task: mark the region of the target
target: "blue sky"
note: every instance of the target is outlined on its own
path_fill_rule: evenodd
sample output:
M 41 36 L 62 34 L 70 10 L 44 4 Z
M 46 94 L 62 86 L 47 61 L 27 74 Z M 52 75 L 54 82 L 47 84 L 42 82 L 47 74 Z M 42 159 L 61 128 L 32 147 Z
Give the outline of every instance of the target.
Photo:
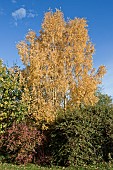
M 87 19 L 89 35 L 94 45 L 96 50 L 94 56 L 93 54 L 94 67 L 97 68 L 101 65 L 106 65 L 107 69 L 107 73 L 104 78 L 102 86 L 103 92 L 109 95 L 113 96 L 113 0 L 0 0 L 0 56 L 3 60 L 8 66 L 12 66 L 16 62 L 20 66 L 22 64 L 16 48 L 16 44 L 20 41 L 25 39 L 24 38 L 29 29 L 33 30 L 38 34 L 39 30 L 40 30 L 43 19 L 44 13 L 48 11 L 49 8 L 55 10 L 55 8 L 61 9 L 64 14 L 65 18 L 75 19 L 73 18 L 76 17 L 83 18 Z

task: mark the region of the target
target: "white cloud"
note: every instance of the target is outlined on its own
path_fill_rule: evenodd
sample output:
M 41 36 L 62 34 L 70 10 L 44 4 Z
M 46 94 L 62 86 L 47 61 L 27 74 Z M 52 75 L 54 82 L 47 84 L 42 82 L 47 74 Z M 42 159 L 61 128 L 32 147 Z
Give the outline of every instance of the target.
M 30 18 L 34 18 L 38 16 L 37 12 L 36 12 L 33 10 L 26 10 L 25 7 L 22 7 L 18 9 L 13 12 L 12 11 L 12 16 L 14 19 L 14 25 L 17 26 L 18 26 L 19 19 L 20 20 L 22 20 L 24 18 L 29 19 Z M 27 20 L 27 22 L 28 22 L 28 21 Z
M 32 10 L 28 10 L 28 12 L 25 8 L 21 7 L 23 8 L 20 8 L 17 10 L 13 12 L 12 11 L 12 16 L 15 20 L 22 19 L 26 17 L 29 18 L 33 18 L 39 15 L 34 11 Z
M 15 20 L 22 19 L 26 17 L 26 9 L 25 8 L 21 8 L 17 10 L 13 12 L 12 11 L 12 16 Z

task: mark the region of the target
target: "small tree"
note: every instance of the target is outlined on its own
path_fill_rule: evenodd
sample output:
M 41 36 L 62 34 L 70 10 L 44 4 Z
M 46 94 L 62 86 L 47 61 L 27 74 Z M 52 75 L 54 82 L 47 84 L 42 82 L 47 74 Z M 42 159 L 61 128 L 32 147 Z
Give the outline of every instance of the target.
M 22 90 L 19 81 L 20 77 L 19 72 L 19 70 L 17 66 L 12 67 L 14 68 L 9 69 L 4 65 L 3 64 L 1 59 L 0 61 L 0 133 L 2 133 L 6 130 L 5 129 L 12 125 L 13 122 L 17 120 L 22 120 L 24 117 L 25 106 L 22 102 L 21 98 L 22 94 Z

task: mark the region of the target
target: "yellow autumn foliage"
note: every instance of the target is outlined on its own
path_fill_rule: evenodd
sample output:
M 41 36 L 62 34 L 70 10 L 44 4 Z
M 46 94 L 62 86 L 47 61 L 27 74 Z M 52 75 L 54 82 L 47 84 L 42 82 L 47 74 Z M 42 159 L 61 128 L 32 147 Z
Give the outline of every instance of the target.
M 29 114 L 33 116 L 37 122 L 44 120 L 48 122 L 53 121 L 57 115 L 56 114 L 59 109 L 63 109 L 64 111 L 68 108 L 73 108 L 82 104 L 85 105 L 92 105 L 96 103 L 98 99 L 95 95 L 98 86 L 101 82 L 102 78 L 106 72 L 105 66 L 100 66 L 96 72 L 93 66 L 93 60 L 92 56 L 94 52 L 94 47 L 90 40 L 88 34 L 87 25 L 87 21 L 84 19 L 76 18 L 72 20 L 65 21 L 63 14 L 60 10 L 55 10 L 57 11 L 53 13 L 52 11 L 46 13 L 42 25 L 41 31 L 38 37 L 35 32 L 31 31 L 26 35 L 25 41 L 21 41 L 17 46 L 18 52 L 24 65 L 25 65 L 25 69 L 22 73 L 22 82 L 25 87 L 23 96 L 23 100 L 28 104 L 28 110 Z

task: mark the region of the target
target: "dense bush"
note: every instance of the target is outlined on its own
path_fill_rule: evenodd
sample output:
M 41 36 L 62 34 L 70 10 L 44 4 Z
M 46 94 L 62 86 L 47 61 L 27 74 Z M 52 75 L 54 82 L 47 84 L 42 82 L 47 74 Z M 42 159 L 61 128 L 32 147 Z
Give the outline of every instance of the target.
M 5 157 L 5 161 L 12 162 L 20 164 L 32 162 L 33 163 L 37 161 L 39 163 L 40 163 L 44 156 L 43 144 L 46 139 L 44 135 L 41 131 L 37 130 L 37 127 L 34 126 L 25 122 L 20 123 L 16 123 L 14 122 L 12 126 L 13 127 L 8 128 L 5 133 L 1 135 L 0 150 L 1 153 L 0 154 Z
M 102 155 L 103 160 L 107 162 L 111 159 L 113 158 L 113 106 L 111 97 L 107 96 L 109 95 L 104 95 L 100 93 L 99 94 L 99 101 L 96 106 L 88 110 L 91 112 L 95 115 L 96 115 L 96 119 L 93 120 L 94 127 L 96 134 L 98 134 L 95 136 L 94 140 L 94 143 L 99 144 L 101 149 Z M 97 136 L 98 135 L 100 140 L 98 142 L 97 140 Z
M 85 107 L 78 110 L 78 109 L 72 112 L 68 112 L 64 115 L 60 116 L 60 117 L 51 128 L 51 137 L 50 146 L 52 157 L 53 163 L 56 164 L 60 165 L 67 166 L 71 164 L 75 165 L 90 164 L 94 164 L 101 161 L 109 161 L 110 157 L 111 159 L 113 155 L 113 111 L 112 102 L 111 98 L 106 95 L 103 95 L 99 94 L 99 102 L 94 106 Z
M 53 163 L 64 166 L 67 166 L 71 164 L 76 165 L 81 165 L 85 163 L 93 163 L 94 159 L 96 159 L 96 152 L 94 147 L 92 143 L 91 144 L 93 129 L 91 125 L 91 121 L 89 116 L 86 112 L 82 112 L 82 111 L 77 110 L 71 113 L 66 113 L 66 115 L 61 119 L 57 120 L 56 124 L 53 127 L 52 125 L 51 134 L 51 139 L 50 146 L 53 158 Z

